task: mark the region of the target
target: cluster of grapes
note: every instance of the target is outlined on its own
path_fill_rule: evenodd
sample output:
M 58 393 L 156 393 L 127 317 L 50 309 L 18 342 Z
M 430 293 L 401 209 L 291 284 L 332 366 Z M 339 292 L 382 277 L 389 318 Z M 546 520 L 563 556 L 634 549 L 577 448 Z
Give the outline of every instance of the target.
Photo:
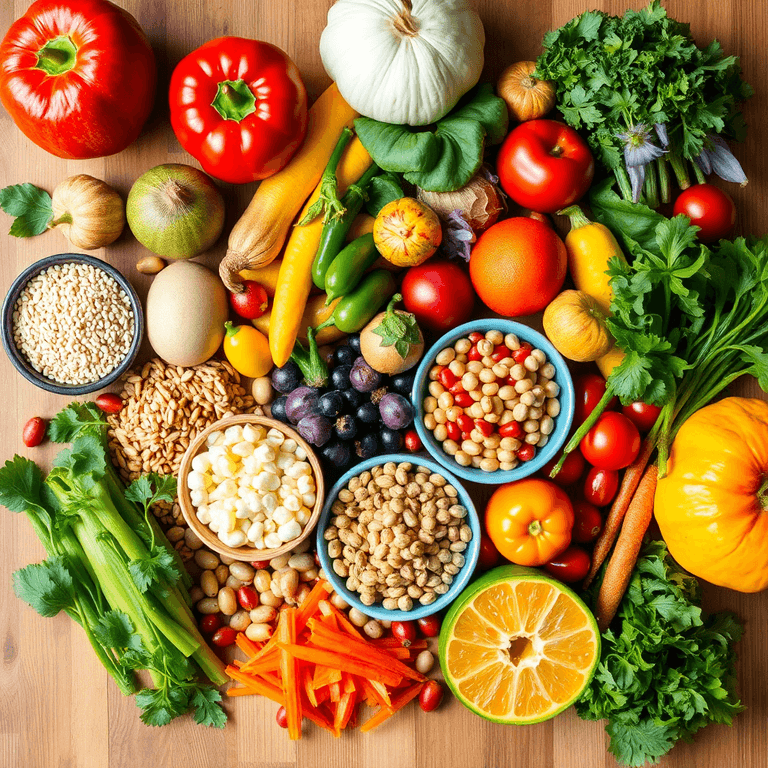
M 332 475 L 338 474 L 351 464 L 377 455 L 397 452 L 403 447 L 403 430 L 413 423 L 414 410 L 408 398 L 414 381 L 414 371 L 392 376 L 380 374 L 368 365 L 360 353 L 360 336 L 354 335 L 333 351 L 327 387 L 320 388 L 303 385 L 301 369 L 293 361 L 272 371 L 272 386 L 282 395 L 273 402 L 271 408 L 272 417 L 285 423 L 294 425 L 301 436 L 310 444 L 317 447 L 325 468 Z

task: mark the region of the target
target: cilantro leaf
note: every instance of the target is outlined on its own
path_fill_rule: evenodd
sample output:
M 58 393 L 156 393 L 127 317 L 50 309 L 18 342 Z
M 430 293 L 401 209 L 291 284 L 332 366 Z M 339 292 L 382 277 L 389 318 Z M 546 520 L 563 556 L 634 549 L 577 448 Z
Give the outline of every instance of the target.
M 161 475 L 157 473 L 150 473 L 141 476 L 132 482 L 125 492 L 125 497 L 141 506 L 146 510 L 154 504 L 160 501 L 173 503 L 177 492 L 177 481 L 172 475 Z
M 53 556 L 37 564 L 32 564 L 13 573 L 13 589 L 17 597 L 26 602 L 43 617 L 54 617 L 61 611 L 74 609 L 76 595 L 73 579 L 62 556 Z
M 41 494 L 43 486 L 43 476 L 38 464 L 27 458 L 16 455 L 11 460 L 7 460 L 0 470 L 0 503 L 11 511 L 19 513 L 26 512 L 31 509 L 42 515 L 50 516 L 48 511 L 45 507 Z
M 137 704 L 142 710 L 140 718 L 145 724 L 153 726 L 165 726 L 175 718 L 185 713 L 189 707 L 189 696 L 186 690 L 180 687 L 170 687 L 166 689 L 144 689 L 138 692 L 135 698 Z
M 614 721 L 609 722 L 606 726 L 606 731 L 610 737 L 609 750 L 622 765 L 640 768 L 650 762 L 656 762 L 674 746 L 675 738 L 675 727 L 658 720 L 650 720 L 644 719 L 635 724 L 626 724 Z
M 167 549 L 160 545 L 153 545 L 149 557 L 139 560 L 134 560 L 129 563 L 128 568 L 135 585 L 143 594 L 152 588 L 162 593 L 161 582 L 167 582 L 173 585 L 177 583 L 181 575 L 175 564 L 175 559 Z
M 73 402 L 54 417 L 48 425 L 48 437 L 52 442 L 61 443 L 72 443 L 81 432 L 90 431 L 100 436 L 107 427 L 107 423 L 102 413 L 93 402 Z
M 107 471 L 107 458 L 102 441 L 94 435 L 89 433 L 82 433 L 75 438 L 70 449 L 61 451 L 53 461 L 53 466 L 69 473 L 70 478 L 74 478 L 85 490 L 89 490 L 104 477 Z
M 43 190 L 29 183 L 24 183 L 6 187 L 0 190 L 0 206 L 7 214 L 16 217 L 8 233 L 16 237 L 29 237 L 38 235 L 45 231 L 53 215 L 52 200 L 49 194 Z
M 191 699 L 191 706 L 195 709 L 194 718 L 196 723 L 213 727 L 224 728 L 227 720 L 227 715 L 219 704 L 222 698 L 220 694 L 216 689 L 206 686 L 202 686 L 194 688 L 194 693 Z
M 144 650 L 141 636 L 137 634 L 133 625 L 128 615 L 118 610 L 111 610 L 103 613 L 98 622 L 93 628 L 94 634 L 99 642 L 107 648 L 130 649 L 138 653 Z

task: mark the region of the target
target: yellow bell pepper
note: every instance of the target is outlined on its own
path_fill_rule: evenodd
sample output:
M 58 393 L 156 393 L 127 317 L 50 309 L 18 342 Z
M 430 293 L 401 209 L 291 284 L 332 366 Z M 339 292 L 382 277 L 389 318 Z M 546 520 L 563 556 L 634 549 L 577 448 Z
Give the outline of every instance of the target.
M 224 353 L 230 363 L 241 375 L 252 378 L 258 378 L 266 375 L 273 366 L 267 337 L 255 328 L 249 325 L 233 326 L 231 322 L 225 322 L 226 333 L 223 344 Z

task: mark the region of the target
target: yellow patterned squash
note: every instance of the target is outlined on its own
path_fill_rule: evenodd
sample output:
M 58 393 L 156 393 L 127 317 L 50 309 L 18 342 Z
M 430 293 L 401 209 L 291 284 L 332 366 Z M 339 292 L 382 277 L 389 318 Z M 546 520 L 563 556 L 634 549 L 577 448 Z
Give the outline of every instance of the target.
M 675 438 L 670 455 L 667 475 L 659 480 L 655 498 L 655 516 L 671 554 L 681 565 L 695 575 L 717 585 L 748 593 L 760 591 L 768 587 L 768 403 L 762 400 L 731 397 L 705 407 L 694 414 L 685 422 Z

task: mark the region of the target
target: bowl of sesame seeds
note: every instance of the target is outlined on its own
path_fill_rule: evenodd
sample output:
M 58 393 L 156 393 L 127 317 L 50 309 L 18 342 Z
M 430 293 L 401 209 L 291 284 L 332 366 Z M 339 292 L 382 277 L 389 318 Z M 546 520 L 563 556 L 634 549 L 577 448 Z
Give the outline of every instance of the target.
M 105 388 L 117 380 L 131 365 L 137 356 L 143 335 L 144 322 L 141 304 L 135 291 L 123 275 L 101 259 L 81 254 L 59 254 L 39 260 L 23 271 L 12 284 L 3 303 L 3 347 L 14 366 L 27 380 L 47 391 L 64 395 L 83 395 Z

